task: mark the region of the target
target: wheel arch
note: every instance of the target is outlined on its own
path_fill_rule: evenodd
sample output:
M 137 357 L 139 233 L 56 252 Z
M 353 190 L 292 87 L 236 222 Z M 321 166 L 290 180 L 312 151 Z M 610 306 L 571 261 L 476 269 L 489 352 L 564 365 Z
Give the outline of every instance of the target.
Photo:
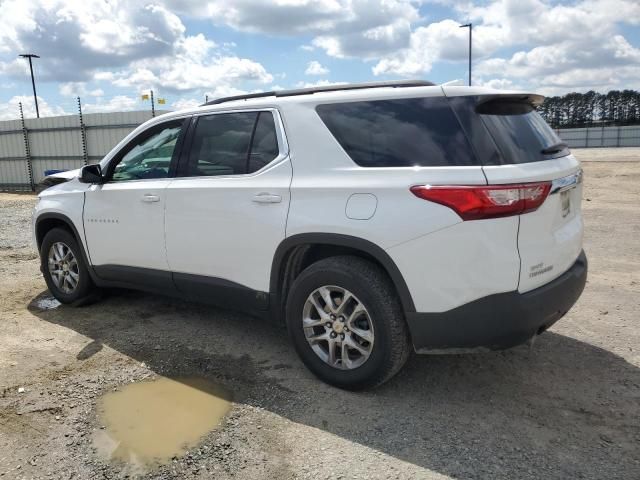
M 415 312 L 415 306 L 407 285 L 399 269 L 387 252 L 377 245 L 367 240 L 357 237 L 342 234 L 326 233 L 304 233 L 290 236 L 283 240 L 276 250 L 273 260 L 270 278 L 270 293 L 272 300 L 272 306 L 274 313 L 281 313 L 290 284 L 300 272 L 310 264 L 320 259 L 343 254 L 353 254 L 370 260 L 379 265 L 387 274 L 391 280 L 398 295 L 404 312 Z
M 69 217 L 61 213 L 47 212 L 38 216 L 35 223 L 35 235 L 37 248 L 39 253 L 41 248 L 43 239 L 50 230 L 54 228 L 63 228 L 67 230 L 74 236 L 80 247 L 83 259 L 92 278 L 95 279 L 94 273 L 86 249 L 83 239 L 73 222 Z

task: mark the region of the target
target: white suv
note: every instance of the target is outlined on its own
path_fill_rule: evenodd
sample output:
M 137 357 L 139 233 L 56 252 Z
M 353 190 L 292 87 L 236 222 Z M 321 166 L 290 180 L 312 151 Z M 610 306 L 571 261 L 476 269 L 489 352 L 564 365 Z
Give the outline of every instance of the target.
M 542 96 L 482 88 L 439 86 L 420 81 L 348 85 L 221 98 L 200 107 L 157 117 L 135 129 L 98 164 L 47 178 L 35 211 L 33 228 L 45 279 L 52 294 L 64 304 L 82 304 L 100 287 L 126 287 L 186 297 L 285 322 L 294 345 L 303 362 L 322 380 L 343 388 L 358 389 L 382 384 L 400 370 L 412 348 L 420 354 L 504 349 L 522 343 L 544 331 L 567 312 L 583 292 L 588 266 L 582 248 L 581 165 L 534 109 Z

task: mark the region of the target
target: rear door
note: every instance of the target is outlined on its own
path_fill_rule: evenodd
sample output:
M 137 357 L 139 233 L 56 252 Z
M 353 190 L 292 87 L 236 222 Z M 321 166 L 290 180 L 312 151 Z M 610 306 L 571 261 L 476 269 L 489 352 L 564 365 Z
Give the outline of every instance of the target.
M 477 101 L 475 110 L 494 141 L 501 158 L 498 165 L 485 165 L 483 169 L 489 184 L 502 184 L 540 182 L 551 182 L 550 193 L 538 210 L 520 215 L 518 238 L 518 248 L 521 260 L 519 291 L 524 292 L 539 287 L 564 273 L 575 261 L 582 249 L 583 224 L 581 212 L 582 184 L 582 173 L 579 162 L 537 112 L 531 102 L 541 100 L 541 97 L 505 95 Z
M 271 264 L 276 248 L 284 238 L 290 196 L 289 191 L 292 171 L 281 121 L 277 110 L 223 112 L 196 117 L 185 142 L 188 148 L 181 160 L 180 172 L 167 189 L 166 212 L 165 218 L 167 258 L 178 289 L 196 296 L 219 296 L 213 303 L 232 304 L 245 303 L 248 309 L 265 308 L 267 297 L 261 292 L 268 292 Z

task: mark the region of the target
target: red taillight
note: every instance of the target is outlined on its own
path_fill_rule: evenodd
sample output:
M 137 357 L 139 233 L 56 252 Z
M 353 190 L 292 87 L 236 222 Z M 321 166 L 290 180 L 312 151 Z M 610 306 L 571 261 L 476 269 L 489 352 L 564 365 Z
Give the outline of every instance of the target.
M 520 214 L 536 210 L 545 200 L 551 188 L 551 182 L 502 185 L 478 186 L 417 186 L 411 187 L 411 192 L 418 197 L 427 200 L 444 205 L 452 209 L 464 220 L 472 220 L 502 217 Z

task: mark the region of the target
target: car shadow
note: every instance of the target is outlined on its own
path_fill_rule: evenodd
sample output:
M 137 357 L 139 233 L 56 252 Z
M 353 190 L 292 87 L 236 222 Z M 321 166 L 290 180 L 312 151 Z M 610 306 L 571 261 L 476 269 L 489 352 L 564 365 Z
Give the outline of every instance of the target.
M 76 355 L 80 361 L 100 353 L 103 344 L 143 363 L 158 374 L 172 376 L 197 376 L 217 381 L 234 392 L 235 401 L 257 405 L 300 424 L 315 427 L 418 466 L 457 478 L 629 478 L 640 474 L 640 370 L 612 352 L 550 331 L 539 337 L 532 349 L 522 347 L 499 353 L 440 356 L 413 356 L 399 375 L 378 389 L 358 393 L 338 390 L 315 379 L 299 361 L 282 328 L 243 315 L 138 292 L 124 291 L 109 295 L 98 304 L 76 309 L 63 306 L 47 310 L 38 308 L 38 300 L 49 294 L 45 291 L 31 301 L 28 309 L 44 321 L 64 326 L 93 340 Z

